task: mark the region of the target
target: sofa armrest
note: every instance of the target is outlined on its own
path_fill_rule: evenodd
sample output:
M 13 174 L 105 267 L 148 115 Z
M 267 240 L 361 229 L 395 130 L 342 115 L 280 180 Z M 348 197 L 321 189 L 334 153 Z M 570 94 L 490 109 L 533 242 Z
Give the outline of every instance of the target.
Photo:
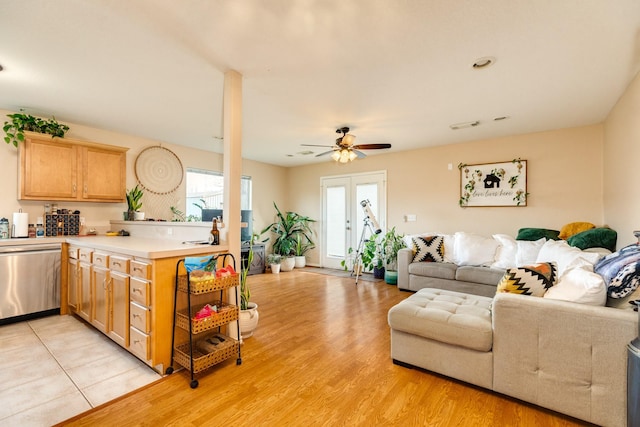
M 493 316 L 494 390 L 541 406 L 601 425 L 626 425 L 626 391 L 627 345 L 638 333 L 638 314 L 633 311 L 586 305 L 529 296 L 505 293 L 499 293 L 493 298 Z
M 408 248 L 403 248 L 398 251 L 397 262 L 397 270 L 398 274 L 397 283 L 398 288 L 400 289 L 409 290 L 409 275 L 408 268 L 413 259 L 413 253 L 412 249 Z

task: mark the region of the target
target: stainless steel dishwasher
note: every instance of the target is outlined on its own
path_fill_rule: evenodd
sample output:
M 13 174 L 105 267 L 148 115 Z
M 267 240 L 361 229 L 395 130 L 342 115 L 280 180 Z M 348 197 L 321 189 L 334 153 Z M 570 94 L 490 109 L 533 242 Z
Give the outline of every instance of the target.
M 33 317 L 59 312 L 60 304 L 60 277 L 61 243 L 20 244 L 16 241 L 16 245 L 0 246 L 0 324 L 8 323 Z

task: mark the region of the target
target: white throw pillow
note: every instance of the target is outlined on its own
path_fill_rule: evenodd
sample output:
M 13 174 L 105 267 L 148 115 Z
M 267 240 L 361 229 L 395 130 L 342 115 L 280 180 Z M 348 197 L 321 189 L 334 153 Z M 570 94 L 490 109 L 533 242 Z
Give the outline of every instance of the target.
M 444 261 L 452 263 L 457 264 L 457 261 L 455 253 L 455 235 L 449 234 L 445 234 L 441 236 L 443 236 L 444 240 L 445 253 L 444 254 Z
M 538 263 L 555 261 L 558 266 L 558 273 L 561 279 L 565 272 L 571 268 L 584 268 L 593 271 L 593 266 L 602 256 L 598 253 L 585 252 L 577 248 L 569 246 L 567 242 L 562 240 L 557 241 L 553 240 L 548 240 L 540 250 L 536 262 Z
M 455 246 L 454 250 L 457 265 L 469 265 L 473 266 L 490 265 L 495 261 L 495 254 L 499 243 L 491 237 L 486 237 L 464 232 L 457 232 L 455 235 Z M 445 252 L 446 255 L 446 247 Z
M 551 299 L 567 301 L 583 304 L 598 306 L 604 306 L 607 300 L 607 290 L 603 278 L 598 274 L 582 268 L 571 268 L 562 276 L 557 284 L 547 290 L 543 297 Z
M 494 234 L 493 238 L 497 241 L 499 245 L 496 252 L 495 261 L 491 266 L 495 268 L 514 268 L 518 265 L 516 264 L 517 246 L 517 241 L 511 236 L 503 234 Z
M 541 263 L 537 261 L 539 252 L 543 246 L 546 241 L 545 237 L 535 241 L 516 240 L 517 245 L 516 260 L 516 266 L 523 266 Z M 544 262 L 552 262 L 553 260 L 548 261 L 541 261 Z

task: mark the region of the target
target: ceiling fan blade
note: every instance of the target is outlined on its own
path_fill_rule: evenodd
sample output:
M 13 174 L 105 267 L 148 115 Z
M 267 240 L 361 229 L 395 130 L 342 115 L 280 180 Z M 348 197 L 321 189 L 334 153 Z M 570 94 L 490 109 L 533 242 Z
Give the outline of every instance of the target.
M 328 145 L 324 145 L 308 144 L 299 144 L 302 146 L 319 147 L 331 148 L 333 146 Z
M 387 143 L 381 143 L 379 144 L 365 144 L 355 145 L 351 147 L 354 149 L 364 150 L 373 149 L 386 149 L 391 148 L 391 144 Z
M 352 149 L 353 152 L 357 154 L 358 158 L 365 158 L 366 156 L 366 154 L 356 149 Z
M 315 157 L 318 157 L 326 155 L 334 152 L 334 150 L 330 150 L 332 151 L 328 151 L 315 155 Z

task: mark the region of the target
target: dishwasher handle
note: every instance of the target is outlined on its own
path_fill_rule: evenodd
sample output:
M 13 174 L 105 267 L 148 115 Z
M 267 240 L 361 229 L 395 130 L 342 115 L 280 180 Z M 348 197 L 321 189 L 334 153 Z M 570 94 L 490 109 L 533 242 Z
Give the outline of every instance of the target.
M 58 243 L 44 243 L 42 244 L 36 244 L 13 246 L 0 246 L 0 255 L 14 254 L 34 252 L 53 251 L 60 251 L 62 246 Z

